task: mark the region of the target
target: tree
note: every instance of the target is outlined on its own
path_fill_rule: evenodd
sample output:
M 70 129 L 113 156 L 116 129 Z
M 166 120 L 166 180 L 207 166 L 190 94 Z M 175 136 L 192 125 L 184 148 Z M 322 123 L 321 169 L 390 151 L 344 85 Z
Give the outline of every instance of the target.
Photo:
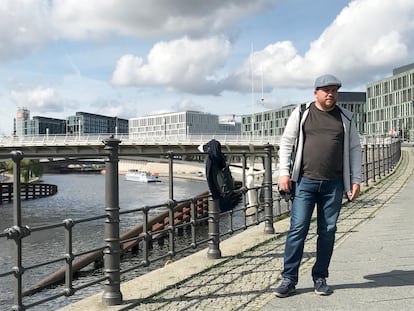
M 40 160 L 36 160 L 22 159 L 21 162 L 20 178 L 22 182 L 27 183 L 32 180 L 36 178 L 40 178 L 41 177 L 43 172 L 43 168 L 39 161 Z M 5 165 L 8 171 L 12 173 L 13 167 L 13 161 L 7 161 Z

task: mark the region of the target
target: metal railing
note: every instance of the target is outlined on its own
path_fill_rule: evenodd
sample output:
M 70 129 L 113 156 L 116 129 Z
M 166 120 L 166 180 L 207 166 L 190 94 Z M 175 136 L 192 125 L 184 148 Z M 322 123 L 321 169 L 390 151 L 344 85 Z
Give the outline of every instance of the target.
M 57 193 L 57 187 L 56 185 L 40 183 L 21 183 L 20 199 L 27 200 L 34 199 L 48 196 L 53 195 Z M 12 203 L 14 194 L 13 187 L 13 183 L 9 182 L 0 182 L 0 206 L 4 203 Z
M 177 145 L 185 144 L 198 146 L 205 143 L 213 138 L 219 141 L 223 144 L 230 144 L 249 145 L 247 144 L 262 145 L 268 143 L 275 145 L 279 144 L 280 136 L 260 136 L 213 134 L 196 135 L 192 134 L 186 135 L 178 135 L 156 136 L 151 137 L 122 134 L 112 134 L 113 137 L 121 140 L 121 144 L 128 145 L 132 145 L 136 144 L 145 145 L 163 144 L 170 145 Z M 97 144 L 101 144 L 102 140 L 106 139 L 111 134 L 96 134 L 68 135 L 63 134 L 59 135 L 39 135 L 17 136 L 0 136 L 0 147 L 39 146 L 86 145 Z
M 401 157 L 401 140 L 393 138 L 374 138 L 366 138 L 363 140 L 362 151 L 362 183 L 364 183 L 367 187 L 370 179 L 374 182 L 378 179 L 392 171 L 395 165 Z
M 104 290 L 101 301 L 105 305 L 117 305 L 123 302 L 122 294 L 120 289 L 121 275 L 150 265 L 163 259 L 169 259 L 205 244 L 208 246 L 207 258 L 216 259 L 221 257 L 220 240 L 224 237 L 258 224 L 264 222 L 264 232 L 270 234 L 274 233 L 274 217 L 289 212 L 291 202 L 284 202 L 278 194 L 272 178 L 272 161 L 276 156 L 273 146 L 266 144 L 263 153 L 226 153 L 227 157 L 241 159 L 241 187 L 237 191 L 241 196 L 241 204 L 232 210 L 225 213 L 220 213 L 217 201 L 212 199 L 208 193 L 179 201 L 174 200 L 174 172 L 173 167 L 176 154 L 169 152 L 164 154 L 169 160 L 169 198 L 161 204 L 120 211 L 119 203 L 118 162 L 120 139 L 108 138 L 103 141 L 104 147 L 103 152 L 90 154 L 94 158 L 101 157 L 105 159 L 105 213 L 84 219 L 65 219 L 60 223 L 34 227 L 22 223 L 22 211 L 19 193 L 21 188 L 20 180 L 14 179 L 13 184 L 17 199 L 13 201 L 13 226 L 0 233 L 0 239 L 9 239 L 15 241 L 14 266 L 8 271 L 0 271 L 0 278 L 14 277 L 13 310 L 25 310 L 64 296 L 71 296 L 83 289 L 103 282 Z M 401 154 L 401 145 L 399 141 L 367 141 L 363 148 L 363 182 L 368 185 L 368 181 L 385 175 L 393 169 Z M 63 229 L 65 238 L 63 255 L 27 266 L 22 265 L 22 258 L 31 254 L 25 254 L 23 245 L 25 238 L 35 232 L 47 231 Z M 58 263 L 62 265 L 60 279 L 64 284 L 63 289 L 54 294 L 37 299 L 36 295 L 25 297 L 40 289 L 24 287 L 23 276 L 25 272 Z M 73 231 L 80 223 L 89 223 L 94 221 L 104 222 L 103 246 L 78 252 L 73 252 Z M 264 173 L 263 183 L 249 188 L 246 184 L 247 159 L 251 157 L 259 157 L 263 159 Z M 75 270 L 81 269 L 87 258 L 90 263 L 103 258 L 103 274 L 87 282 L 76 282 L 74 275 Z M 143 220 L 140 228 L 125 234 L 120 233 L 120 215 L 141 215 Z M 20 176 L 20 162 L 24 157 L 35 158 L 45 158 L 46 154 L 24 154 L 16 150 L 10 155 L 13 162 L 13 176 Z M 153 241 L 165 239 L 169 242 L 167 251 L 158 256 L 150 256 Z M 123 268 L 122 258 L 127 251 L 138 252 L 141 259 L 140 263 Z M 187 245 L 177 250 L 177 238 L 186 227 L 191 232 Z M 162 222 L 150 219 L 151 211 L 162 208 L 166 212 Z M 207 225 L 207 236 L 197 239 L 197 230 L 203 230 Z M 256 196 L 256 205 L 248 204 L 247 198 L 249 194 Z M 254 208 L 254 216 L 247 217 L 247 210 Z M 75 157 L 77 154 L 65 154 L 61 156 Z M 182 216 L 185 209 L 189 216 Z M 43 287 L 49 285 L 45 281 Z M 182 217 L 179 222 L 176 217 Z

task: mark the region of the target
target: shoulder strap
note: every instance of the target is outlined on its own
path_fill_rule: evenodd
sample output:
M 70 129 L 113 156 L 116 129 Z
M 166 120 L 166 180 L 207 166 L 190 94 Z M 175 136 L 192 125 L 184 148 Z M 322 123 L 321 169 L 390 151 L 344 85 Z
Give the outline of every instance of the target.
M 351 121 L 353 117 L 353 113 L 351 117 L 349 117 L 346 113 L 345 114 L 340 106 L 336 106 L 339 108 L 341 114 L 349 121 Z
M 306 109 L 309 109 L 306 107 L 306 103 L 302 103 L 300 106 L 299 114 L 299 118 L 297 131 L 296 144 L 297 145 L 300 132 L 300 126 L 303 114 Z

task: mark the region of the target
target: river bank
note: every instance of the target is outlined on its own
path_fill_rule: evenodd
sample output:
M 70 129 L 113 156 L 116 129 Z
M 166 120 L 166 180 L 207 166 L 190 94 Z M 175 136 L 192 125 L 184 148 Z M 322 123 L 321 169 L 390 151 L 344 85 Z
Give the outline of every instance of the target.
M 154 162 L 138 160 L 120 160 L 118 166 L 120 175 L 124 175 L 128 170 L 132 169 L 136 169 L 142 171 L 146 171 L 160 176 L 165 178 L 169 176 L 169 162 Z M 198 162 L 179 162 L 175 161 L 173 167 L 173 176 L 179 178 L 192 179 L 201 181 L 206 179 L 205 176 L 205 164 Z
M 137 169 L 141 171 L 146 171 L 157 174 L 161 177 L 169 177 L 169 162 L 153 162 L 141 160 L 119 160 L 119 172 L 122 176 L 130 169 Z M 205 163 L 203 162 L 175 161 L 173 165 L 173 173 L 174 177 L 181 178 L 199 180 L 206 180 L 205 173 Z M 241 182 L 242 180 L 242 163 L 231 163 L 236 166 L 230 166 L 231 171 L 234 179 Z M 262 163 L 255 163 L 255 170 L 262 170 L 263 168 Z M 275 170 L 272 176 L 274 182 L 277 182 L 278 172 Z

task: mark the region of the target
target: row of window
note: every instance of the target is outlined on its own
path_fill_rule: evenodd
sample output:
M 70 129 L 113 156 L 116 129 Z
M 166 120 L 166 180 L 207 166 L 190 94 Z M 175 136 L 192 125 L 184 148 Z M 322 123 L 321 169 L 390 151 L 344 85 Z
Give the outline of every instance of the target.
M 412 87 L 414 84 L 414 73 L 410 73 L 412 74 L 403 75 L 399 77 L 392 78 L 388 80 L 384 81 L 381 82 L 368 87 L 367 90 L 367 96 L 370 97 L 379 96 L 383 94 L 392 92 L 403 89 L 404 88 Z

